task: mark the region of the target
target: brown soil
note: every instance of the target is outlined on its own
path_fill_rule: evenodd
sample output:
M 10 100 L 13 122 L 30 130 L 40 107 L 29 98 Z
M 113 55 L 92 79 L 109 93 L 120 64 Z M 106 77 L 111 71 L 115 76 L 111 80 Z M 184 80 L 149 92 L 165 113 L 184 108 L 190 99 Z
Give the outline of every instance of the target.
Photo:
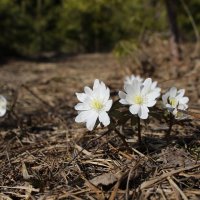
M 132 56 L 126 57 L 126 59 L 118 60 L 111 54 L 80 55 L 54 62 L 16 61 L 10 61 L 0 67 L 0 76 L 1 92 L 9 102 L 9 110 L 7 114 L 0 122 L 0 199 L 115 199 L 200 199 L 200 164 L 199 160 L 200 146 L 200 125 L 199 121 L 200 89 L 200 61 L 198 57 L 191 58 L 188 54 L 189 50 L 184 51 L 183 60 L 175 64 L 170 61 L 170 57 L 167 53 L 167 43 L 159 43 L 159 49 L 153 48 L 142 48 Z M 143 145 L 137 145 L 137 136 L 133 135 L 129 123 L 124 130 L 124 134 L 121 138 L 113 131 L 105 135 L 106 128 L 91 132 L 87 131 L 83 124 L 75 124 L 74 118 L 77 114 L 73 108 L 77 101 L 74 92 L 81 92 L 85 85 L 91 86 L 95 78 L 102 80 L 111 88 L 113 98 L 117 98 L 116 92 L 123 87 L 123 81 L 125 74 L 138 73 L 146 77 L 150 76 L 154 78 L 164 90 L 172 85 L 186 89 L 186 94 L 190 99 L 190 108 L 188 114 L 189 119 L 173 127 L 172 135 L 168 143 L 164 137 L 167 125 L 153 120 L 150 124 L 143 127 L 142 132 Z

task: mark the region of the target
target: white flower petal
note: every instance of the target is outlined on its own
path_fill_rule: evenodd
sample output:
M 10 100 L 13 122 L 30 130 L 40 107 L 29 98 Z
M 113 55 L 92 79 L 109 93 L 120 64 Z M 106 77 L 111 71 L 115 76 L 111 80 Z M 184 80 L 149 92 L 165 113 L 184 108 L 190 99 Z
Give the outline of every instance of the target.
M 101 87 L 101 93 L 100 97 L 104 103 L 108 101 L 110 97 L 110 90 L 108 87 L 107 89 L 105 85 L 105 89 L 102 85 Z
M 100 84 L 102 89 L 105 91 L 107 87 L 106 86 L 104 82 L 101 82 Z
M 84 86 L 84 91 L 87 95 L 91 96 L 93 93 L 92 89 L 87 86 L 85 88 Z
M 150 87 L 148 86 L 152 84 L 152 79 L 150 78 L 149 78 L 145 79 L 145 81 L 143 83 L 143 85 L 146 87 Z
M 156 101 L 154 100 L 150 100 L 152 101 L 147 101 L 149 102 L 145 105 L 148 107 L 153 107 L 156 103 Z
M 144 81 L 143 80 L 138 74 L 138 76 L 132 75 L 130 76 L 126 76 L 124 82 L 124 84 L 133 84 L 133 81 L 136 80 L 140 82 Z
M 84 122 L 86 122 L 88 117 L 89 116 L 91 111 L 81 111 L 75 119 L 75 122 L 79 123 Z
M 7 101 L 4 96 L 0 95 L 0 117 L 4 116 L 6 112 L 7 102 Z
M 157 83 L 157 81 L 154 81 L 151 85 L 151 90 L 152 90 L 156 89 Z
M 166 105 L 168 103 L 169 93 L 168 91 L 166 94 L 162 95 L 162 100 L 164 105 Z
M 106 102 L 109 100 L 110 96 L 110 89 L 108 88 L 106 88 L 103 101 Z
M 86 122 L 86 126 L 88 130 L 92 131 L 94 127 L 98 117 L 98 113 L 97 113 L 93 111 L 94 112 L 90 112 L 90 116 L 88 117 Z
M 155 91 L 156 92 L 152 91 L 154 92 L 148 93 L 147 97 L 148 101 L 153 101 L 160 96 L 160 93 Z
M 151 91 L 151 92 L 155 92 L 155 93 L 159 94 L 160 97 L 161 88 L 158 87 L 152 90 Z
M 173 88 L 170 88 L 169 94 L 170 92 L 170 97 L 175 97 L 177 92 L 177 88 L 175 87 L 171 87 Z
M 185 92 L 185 89 L 181 89 L 179 90 L 178 90 L 176 98 L 179 99 L 183 97 Z
M 131 105 L 132 103 L 133 105 L 134 101 L 135 95 L 131 94 L 133 95 L 128 95 L 130 94 L 126 95 L 126 99 L 125 99 L 127 103 Z
M 134 80 L 133 80 L 132 84 L 132 88 L 134 92 L 134 94 L 137 94 L 141 92 L 141 89 L 142 83 L 140 82 L 136 79 Z
M 120 90 L 118 94 L 121 99 L 125 99 L 126 98 L 126 94 L 123 92 L 121 91 Z
M 141 93 L 144 95 L 150 92 L 151 90 L 152 79 L 151 78 L 147 78 L 143 83 L 143 87 Z
M 93 90 L 99 87 L 100 83 L 101 82 L 97 79 L 95 79 L 93 87 Z
M 186 104 L 179 104 L 178 107 L 179 110 L 186 110 L 188 107 L 188 105 Z
M 139 75 L 134 78 L 140 82 L 144 81 L 143 80 Z
M 108 100 L 105 105 L 104 109 L 105 111 L 109 111 L 111 108 L 113 101 L 112 100 Z
M 76 93 L 77 99 L 82 102 L 84 102 L 84 100 L 89 96 L 84 93 Z
M 177 115 L 178 111 L 176 108 L 174 109 L 173 109 L 172 113 L 175 117 Z
M 131 77 L 127 76 L 126 75 L 124 82 L 124 84 L 131 84 L 132 82 L 132 81 Z
M 166 104 L 167 109 L 168 108 L 172 108 L 171 104 Z
M 151 92 L 149 93 L 148 94 L 149 99 L 153 100 L 159 97 L 160 95 L 160 91 L 156 89 Z
M 96 82 L 96 86 L 94 86 L 93 93 L 95 97 L 96 98 L 104 102 L 104 103 L 109 99 L 110 95 L 110 90 L 107 88 L 106 87 L 104 83 L 102 81 L 99 85 L 97 80 Z
M 0 117 L 3 117 L 6 113 L 6 108 L 1 108 L 0 111 Z
M 146 106 L 142 105 L 139 110 L 138 115 L 141 119 L 147 119 L 148 118 L 148 114 L 149 110 Z
M 108 126 L 110 123 L 110 118 L 106 112 L 100 112 L 99 115 L 99 121 L 103 123 L 104 126 Z
M 133 114 L 138 114 L 140 107 L 140 105 L 136 104 L 134 105 L 132 105 L 129 107 L 129 111 Z
M 182 104 L 187 104 L 189 102 L 189 98 L 187 97 L 181 97 L 183 98 L 179 99 L 179 103 Z
M 126 105 L 131 104 L 127 101 L 126 97 L 127 99 L 127 97 L 126 93 L 125 93 L 121 91 L 119 91 L 119 97 L 121 98 L 119 102 L 122 104 Z
M 119 103 L 126 105 L 128 105 L 129 104 L 126 99 L 122 99 L 118 101 L 121 102 Z
M 157 87 L 154 89 L 154 91 L 161 92 L 161 88 Z
M 134 86 L 129 84 L 126 84 L 124 87 L 126 93 L 132 95 L 130 94 L 134 94 L 135 90 L 134 92 Z
M 135 78 L 132 82 L 132 84 L 128 84 L 124 86 L 125 91 L 127 94 L 132 96 L 132 95 L 140 93 L 141 85 L 141 83 L 137 80 Z
M 89 110 L 92 108 L 88 105 L 90 104 L 81 103 L 78 103 L 75 107 L 75 110 Z

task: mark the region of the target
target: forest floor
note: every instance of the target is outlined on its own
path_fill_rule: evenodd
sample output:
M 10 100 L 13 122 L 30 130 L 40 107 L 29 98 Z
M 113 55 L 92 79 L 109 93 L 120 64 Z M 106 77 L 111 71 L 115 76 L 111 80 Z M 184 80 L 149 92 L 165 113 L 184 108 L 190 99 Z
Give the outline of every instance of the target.
M 12 60 L 0 66 L 0 93 L 6 97 L 9 103 L 7 115 L 0 119 L 0 199 L 78 199 L 107 199 L 111 200 L 118 199 L 200 199 L 200 109 L 200 57 L 189 55 L 193 46 L 183 49 L 183 59 L 175 64 L 170 58 L 166 41 L 158 41 L 158 45 L 141 47 L 137 52 L 124 59 L 119 60 L 111 54 L 94 54 L 80 55 L 56 60 L 36 61 Z M 129 123 L 124 128 L 124 136 L 126 145 L 114 131 L 108 134 L 104 134 L 108 129 L 104 128 L 89 132 L 83 124 L 75 124 L 74 119 L 77 114 L 73 107 L 77 102 L 75 92 L 82 92 L 84 86 L 92 86 L 94 79 L 98 78 L 106 83 L 113 93 L 113 98 L 117 99 L 116 92 L 123 89 L 123 81 L 125 76 L 133 73 L 146 77 L 151 77 L 156 80 L 163 91 L 172 86 L 186 89 L 186 94 L 190 99 L 187 119 L 173 127 L 171 136 L 167 142 L 164 134 L 168 127 L 166 123 L 152 119 L 151 123 L 143 126 L 142 131 L 143 144 L 138 146 L 136 134 L 133 134 Z

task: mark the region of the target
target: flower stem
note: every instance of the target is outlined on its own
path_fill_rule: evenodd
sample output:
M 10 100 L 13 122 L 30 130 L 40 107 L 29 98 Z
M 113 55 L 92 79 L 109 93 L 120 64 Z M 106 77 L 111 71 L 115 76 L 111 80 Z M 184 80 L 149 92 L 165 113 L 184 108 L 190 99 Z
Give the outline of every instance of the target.
M 170 113 L 169 116 L 169 128 L 166 135 L 166 137 L 168 140 L 171 133 L 174 120 L 173 121 L 174 117 L 172 113 Z
M 127 148 L 128 151 L 131 152 L 132 152 L 132 150 L 128 143 L 127 142 L 124 135 L 121 134 L 120 131 L 118 131 L 115 127 L 115 131 L 122 141 Z
M 141 129 L 140 118 L 138 116 L 138 141 L 140 145 L 142 143 L 141 134 Z

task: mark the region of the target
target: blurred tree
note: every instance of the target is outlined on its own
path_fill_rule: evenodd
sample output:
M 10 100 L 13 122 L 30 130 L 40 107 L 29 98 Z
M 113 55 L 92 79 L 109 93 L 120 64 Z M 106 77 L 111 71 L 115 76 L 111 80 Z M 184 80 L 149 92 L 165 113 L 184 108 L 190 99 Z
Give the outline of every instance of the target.
M 168 3 L 173 0 L 166 1 L 147 0 L 68 0 L 36 0 L 32 1 L 22 0 L 0 0 L 0 54 L 11 54 L 15 53 L 27 55 L 47 51 L 76 52 L 110 51 L 119 41 L 126 41 L 139 42 L 147 37 L 152 33 L 157 32 L 168 33 L 166 18 L 166 11 L 164 2 Z M 193 27 L 185 11 L 181 5 L 180 0 L 176 0 L 177 4 L 176 8 L 178 13 L 177 20 L 179 23 L 181 37 L 187 39 L 194 38 Z M 199 0 L 187 1 L 187 5 L 191 12 L 195 21 L 200 20 L 199 10 L 200 4 Z M 174 35 L 174 41 L 178 41 L 178 37 Z M 176 30 L 175 26 L 171 26 L 171 30 Z M 198 23 L 197 30 L 200 31 L 200 26 Z M 169 7 L 168 13 L 171 12 Z M 173 7 L 176 6 L 169 4 Z
M 181 55 L 180 55 L 181 53 L 179 45 L 180 40 L 179 31 L 177 20 L 177 0 L 165 0 L 165 3 L 168 17 L 169 21 L 169 25 L 171 33 L 170 43 L 171 47 L 171 53 L 173 57 L 176 61 L 180 59 Z
M 20 8 L 11 0 L 2 0 L 0 3 L 0 53 L 1 55 L 10 54 L 15 54 L 19 52 L 23 49 L 28 47 L 29 42 L 31 42 L 32 38 L 32 34 L 31 34 L 33 30 L 30 24 L 31 24 L 31 19 L 22 12 L 20 12 Z

